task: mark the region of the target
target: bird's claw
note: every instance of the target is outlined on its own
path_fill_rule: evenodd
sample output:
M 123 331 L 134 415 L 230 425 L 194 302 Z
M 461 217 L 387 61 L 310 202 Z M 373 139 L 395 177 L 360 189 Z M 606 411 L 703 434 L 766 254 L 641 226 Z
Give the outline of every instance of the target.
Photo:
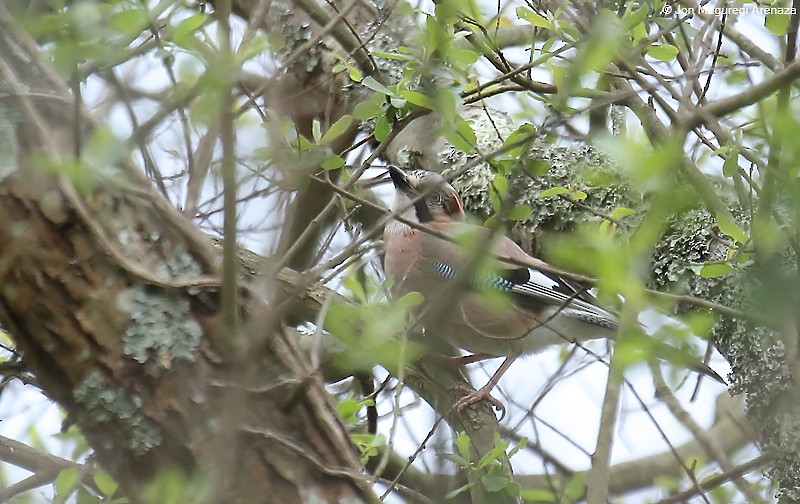
M 491 389 L 486 387 L 476 390 L 471 389 L 467 387 L 460 386 L 456 388 L 456 392 L 464 394 L 465 395 L 454 403 L 453 407 L 456 412 L 460 412 L 467 407 L 481 400 L 485 400 L 491 404 L 497 411 L 501 412 L 500 420 L 502 420 L 506 413 L 506 407 L 501 401 L 493 397 L 490 393 Z

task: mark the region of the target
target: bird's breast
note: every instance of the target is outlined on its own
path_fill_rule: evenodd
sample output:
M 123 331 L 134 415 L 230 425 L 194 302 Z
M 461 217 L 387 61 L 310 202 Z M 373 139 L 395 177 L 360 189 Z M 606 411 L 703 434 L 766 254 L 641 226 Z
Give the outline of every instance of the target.
M 386 249 L 384 261 L 384 269 L 386 273 L 394 282 L 392 288 L 393 293 L 401 295 L 413 291 L 421 292 L 424 296 L 428 291 L 426 279 L 424 259 L 419 253 L 419 249 L 416 244 L 419 232 L 402 223 L 393 222 L 386 226 L 384 237 Z M 429 283 L 431 278 L 427 278 Z

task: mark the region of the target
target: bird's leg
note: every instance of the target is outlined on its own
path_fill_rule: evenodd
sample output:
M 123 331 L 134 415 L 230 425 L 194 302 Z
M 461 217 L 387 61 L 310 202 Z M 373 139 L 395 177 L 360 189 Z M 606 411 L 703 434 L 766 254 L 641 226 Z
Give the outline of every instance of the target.
M 517 356 L 508 356 L 501 365 L 484 386 L 477 390 L 468 391 L 459 387 L 459 390 L 466 393 L 466 395 L 454 403 L 454 409 L 459 412 L 468 406 L 482 400 L 487 400 L 496 409 L 503 412 L 503 417 L 505 414 L 505 407 L 502 402 L 491 396 L 490 393 L 497 384 L 504 373 L 508 370 L 512 363 L 516 360 Z
M 499 356 L 485 353 L 474 353 L 474 354 L 456 357 L 451 358 L 453 363 L 457 366 L 461 366 L 478 362 L 489 359 L 498 357 Z

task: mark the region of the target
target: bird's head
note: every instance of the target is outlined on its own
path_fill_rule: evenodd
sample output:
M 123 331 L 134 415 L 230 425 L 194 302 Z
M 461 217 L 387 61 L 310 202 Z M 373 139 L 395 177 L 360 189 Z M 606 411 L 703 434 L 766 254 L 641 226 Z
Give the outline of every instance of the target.
M 464 220 L 464 210 L 462 201 L 456 190 L 438 173 L 425 170 L 411 170 L 406 172 L 395 166 L 389 165 L 389 174 L 395 188 L 395 196 L 392 208 L 395 211 L 402 211 L 402 216 L 407 219 L 424 224 L 433 221 Z

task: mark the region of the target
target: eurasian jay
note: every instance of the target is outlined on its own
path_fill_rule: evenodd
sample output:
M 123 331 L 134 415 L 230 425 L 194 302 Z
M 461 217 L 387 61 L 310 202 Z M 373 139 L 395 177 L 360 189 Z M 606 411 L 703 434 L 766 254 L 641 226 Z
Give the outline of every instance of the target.
M 502 405 L 489 394 L 502 375 L 518 356 L 536 353 L 555 344 L 602 338 L 613 338 L 617 330 L 617 320 L 610 312 L 597 306 L 595 298 L 584 287 L 539 270 L 548 264 L 528 255 L 510 239 L 504 236 L 493 237 L 490 229 L 464 222 L 463 202 L 456 190 L 437 173 L 423 170 L 404 171 L 391 165 L 388 172 L 396 190 L 392 208 L 403 220 L 426 226 L 438 234 L 454 239 L 449 241 L 397 220 L 392 220 L 385 228 L 385 272 L 393 279 L 392 294 L 399 295 L 414 291 L 421 293 L 426 301 L 419 318 L 427 333 L 439 335 L 458 347 L 485 356 L 507 356 L 485 387 L 468 394 L 453 405 L 458 410 L 482 399 L 488 400 L 500 410 Z M 691 368 L 724 383 L 722 379 L 704 363 L 698 361 L 688 364 Z M 493 302 L 482 289 L 495 290 L 508 298 L 506 302 Z M 660 352 L 656 347 L 656 354 L 673 355 L 677 350 L 664 343 L 659 343 L 671 351 Z M 478 247 L 461 247 L 458 242 L 470 238 Z

